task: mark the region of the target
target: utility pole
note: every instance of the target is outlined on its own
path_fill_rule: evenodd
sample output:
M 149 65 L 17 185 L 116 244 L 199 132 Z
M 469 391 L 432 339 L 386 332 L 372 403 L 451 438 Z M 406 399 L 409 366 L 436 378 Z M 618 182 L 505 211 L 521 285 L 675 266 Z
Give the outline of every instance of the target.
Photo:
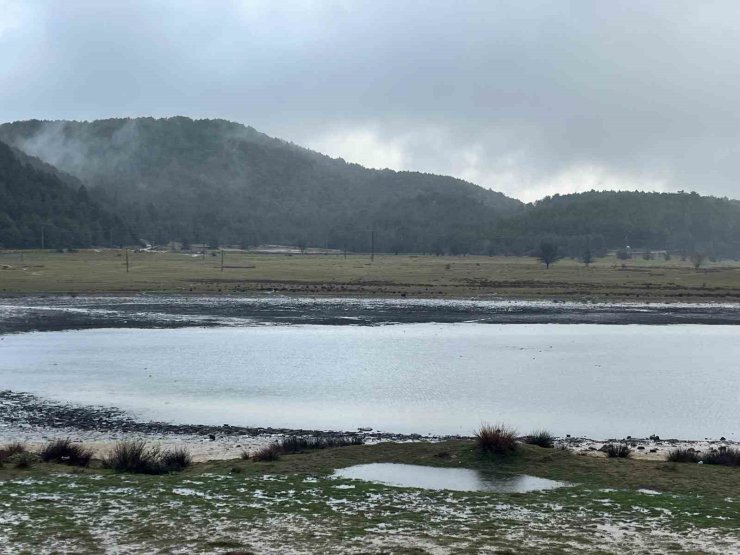
M 126 269 L 126 273 L 129 273 L 129 250 L 127 247 L 125 250 L 125 259 Z
M 371 231 L 371 262 L 374 261 L 375 241 L 375 232 L 373 228 Z
M 224 270 L 224 251 L 225 250 L 221 249 L 221 258 L 220 271 L 223 272 Z
M 45 224 L 42 223 L 41 228 L 41 250 L 44 250 L 45 246 Z
M 346 260 L 347 256 L 347 247 L 346 242 L 345 240 L 343 251 L 344 260 Z

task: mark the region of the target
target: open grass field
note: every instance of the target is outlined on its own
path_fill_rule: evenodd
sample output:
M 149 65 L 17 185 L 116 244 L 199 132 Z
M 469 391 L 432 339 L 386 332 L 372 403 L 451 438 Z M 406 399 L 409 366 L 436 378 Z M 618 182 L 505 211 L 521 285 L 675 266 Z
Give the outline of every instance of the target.
M 114 248 L 64 253 L 46 251 L 0 252 L 0 293 L 129 293 L 133 292 L 232 293 L 276 292 L 306 295 L 337 295 L 447 297 L 483 297 L 498 296 L 532 298 L 681 301 L 697 300 L 740 301 L 740 263 L 726 261 L 707 264 L 697 272 L 687 260 L 618 260 L 613 257 L 600 258 L 588 268 L 574 260 L 562 260 L 547 269 L 535 259 L 519 257 L 376 255 L 374 261 L 367 255 L 293 254 L 261 254 L 233 251 L 225 251 L 223 272 L 219 253 L 204 256 L 170 252 L 129 252 L 129 272 L 126 272 L 125 252 Z
M 0 468 L 0 549 L 3 553 L 46 552 L 101 553 L 473 553 L 738 553 L 740 546 L 740 473 L 737 468 L 578 456 L 565 451 L 522 445 L 516 455 L 481 456 L 470 440 L 441 443 L 392 443 L 345 447 L 287 455 L 272 463 L 237 460 L 195 464 L 184 472 L 159 476 L 119 474 L 97 467 L 73 470 L 65 465 L 38 464 L 29 469 Z M 397 487 L 329 477 L 334 469 L 368 462 L 398 462 L 532 475 L 570 482 L 570 487 L 524 494 L 436 491 Z

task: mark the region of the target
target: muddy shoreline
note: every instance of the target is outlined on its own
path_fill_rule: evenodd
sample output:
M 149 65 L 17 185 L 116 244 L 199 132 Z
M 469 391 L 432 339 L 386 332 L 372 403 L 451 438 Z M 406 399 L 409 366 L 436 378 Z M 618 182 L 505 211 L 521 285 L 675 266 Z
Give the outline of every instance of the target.
M 680 324 L 740 324 L 740 303 L 603 303 L 511 300 L 367 299 L 272 296 L 251 297 L 237 296 L 142 295 L 55 296 L 37 295 L 0 297 L 0 342 L 3 335 L 39 331 L 58 331 L 103 328 L 137 328 L 144 329 L 200 327 L 285 325 L 344 325 L 369 326 L 399 323 L 454 323 L 461 322 L 523 324 L 557 323 L 564 324 L 632 324 L 655 325 Z M 435 441 L 460 437 L 438 437 L 370 431 L 336 431 L 187 424 L 139 421 L 118 408 L 83 406 L 54 402 L 23 392 L 0 391 L 0 442 L 18 440 L 39 443 L 54 437 L 68 437 L 105 446 L 118 439 L 136 437 L 161 442 L 183 442 L 195 447 L 195 455 L 201 459 L 238 457 L 235 449 L 254 448 L 289 433 L 319 436 L 357 434 L 367 441 Z M 579 453 L 599 456 L 604 443 L 620 440 L 632 445 L 636 457 L 660 459 L 671 448 L 682 446 L 703 450 L 734 444 L 715 437 L 694 441 L 618 438 L 602 441 L 585 438 L 563 437 L 557 443 Z
M 147 295 L 129 296 L 29 296 L 0 298 L 0 335 L 33 331 L 57 331 L 102 328 L 162 328 L 273 325 L 380 325 L 398 323 L 451 323 L 474 322 L 484 324 L 556 324 L 666 325 L 679 324 L 740 325 L 740 303 L 609 303 L 558 301 L 525 301 L 508 299 L 478 300 L 328 298 L 324 297 Z
M 99 455 L 104 455 L 115 442 L 124 439 L 140 439 L 165 446 L 185 446 L 192 451 L 195 460 L 231 459 L 239 457 L 242 451 L 253 451 L 277 439 L 290 435 L 305 435 L 318 437 L 359 436 L 367 443 L 390 441 L 394 442 L 439 441 L 462 439 L 472 439 L 472 436 L 451 435 L 443 436 L 381 432 L 367 429 L 340 431 L 221 425 L 181 424 L 138 420 L 116 407 L 79 405 L 51 401 L 26 392 L 0 391 L 0 444 L 17 440 L 36 447 L 54 438 L 68 438 L 86 443 Z M 663 461 L 670 450 L 678 447 L 694 449 L 699 452 L 709 451 L 725 446 L 740 446 L 740 442 L 717 438 L 682 440 L 674 438 L 663 439 L 657 436 L 646 438 L 625 437 L 596 440 L 591 438 L 566 436 L 557 438 L 556 445 L 581 455 L 592 456 L 604 456 L 604 446 L 613 443 L 625 443 L 632 449 L 634 458 Z
M 210 437 L 248 436 L 252 437 L 289 435 L 334 436 L 358 435 L 367 440 L 392 440 L 399 441 L 418 440 L 428 436 L 417 434 L 402 434 L 368 431 L 341 431 L 238 426 L 228 425 L 177 424 L 164 422 L 136 420 L 124 411 L 114 407 L 78 405 L 47 400 L 29 393 L 0 390 L 0 429 L 38 429 L 126 434 L 183 435 Z M 461 436 L 435 436 L 434 439 L 453 439 Z

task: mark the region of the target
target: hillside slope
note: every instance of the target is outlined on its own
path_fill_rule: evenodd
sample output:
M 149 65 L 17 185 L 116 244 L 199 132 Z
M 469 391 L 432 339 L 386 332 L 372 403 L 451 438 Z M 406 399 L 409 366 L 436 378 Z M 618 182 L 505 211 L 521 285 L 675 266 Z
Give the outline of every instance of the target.
M 374 235 L 376 250 L 387 252 L 484 253 L 532 254 L 545 237 L 557 242 L 567 255 L 578 256 L 588 247 L 595 255 L 628 245 L 638 249 L 667 250 L 684 253 L 700 250 L 718 257 L 740 257 L 740 202 L 685 193 L 596 192 L 548 197 L 529 205 L 456 178 L 420 173 L 369 169 L 305 149 L 233 122 L 176 117 L 164 119 L 142 118 L 82 122 L 33 120 L 0 125 L 0 138 L 30 156 L 27 163 L 77 189 L 84 182 L 91 198 L 117 215 L 143 239 L 160 244 L 173 240 L 197 243 L 252 245 L 265 242 L 368 251 Z
M 0 245 L 9 248 L 38 248 L 43 243 L 46 248 L 81 247 L 109 244 L 112 238 L 115 243 L 131 243 L 134 238 L 119 219 L 104 210 L 89 196 L 85 187 L 72 179 L 65 181 L 58 175 L 43 170 L 46 165 L 16 151 L 0 141 Z M 69 185 L 78 185 L 74 189 Z
M 94 197 L 123 217 L 142 238 L 161 243 L 174 239 L 195 242 L 242 244 L 273 242 L 366 250 L 370 249 L 371 231 L 375 230 L 376 248 L 383 251 L 464 252 L 479 248 L 493 232 L 497 220 L 521 210 L 522 202 L 455 178 L 418 173 L 368 169 L 336 159 L 270 137 L 242 125 L 221 120 L 199 120 L 177 117 L 166 119 L 116 119 L 88 122 L 17 122 L 0 126 L 0 138 L 85 182 Z
M 740 257 L 740 201 L 704 196 L 693 193 L 660 193 L 617 191 L 592 191 L 578 194 L 558 195 L 540 200 L 515 217 L 499 223 L 499 232 L 531 247 L 543 237 L 550 237 L 570 254 L 579 256 L 588 243 L 593 251 L 630 246 L 644 251 L 662 249 L 684 254 L 700 251 L 716 257 L 735 258 Z

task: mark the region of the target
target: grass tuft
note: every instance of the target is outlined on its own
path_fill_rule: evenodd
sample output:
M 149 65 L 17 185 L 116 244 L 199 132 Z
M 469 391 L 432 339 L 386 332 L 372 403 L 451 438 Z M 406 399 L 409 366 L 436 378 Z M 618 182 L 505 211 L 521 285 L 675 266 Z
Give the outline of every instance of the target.
M 167 472 L 176 472 L 184 470 L 192 464 L 192 458 L 188 450 L 182 447 L 172 449 L 161 454 L 160 461 Z
M 694 463 L 699 462 L 700 458 L 698 454 L 694 449 L 688 448 L 677 448 L 668 452 L 667 457 L 667 461 L 671 462 L 690 463 Z
M 157 474 L 162 473 L 158 463 L 159 451 L 157 448 L 148 448 L 145 442 L 141 440 L 133 440 L 131 441 L 120 441 L 113 448 L 111 452 L 104 460 L 104 465 L 118 472 L 124 472 L 150 474 Z
M 292 454 L 304 452 L 310 450 L 317 450 L 357 445 L 361 445 L 365 443 L 361 436 L 349 434 L 347 435 L 318 436 L 290 435 L 263 447 L 253 454 L 250 454 L 247 450 L 241 451 L 240 458 L 244 460 L 250 459 L 256 461 L 271 461 L 278 460 L 281 454 Z
M 620 443 L 613 443 L 606 446 L 606 453 L 608 458 L 630 458 L 632 453 L 632 452 L 628 445 Z
M 701 461 L 705 464 L 718 465 L 733 467 L 740 466 L 740 449 L 734 448 L 728 448 L 724 447 L 719 450 L 706 453 L 701 457 Z
M 55 463 L 66 464 L 73 466 L 87 467 L 92 457 L 92 452 L 81 445 L 72 443 L 70 439 L 59 439 L 51 441 L 44 446 L 39 454 L 42 461 Z
M 524 438 L 524 442 L 528 444 L 534 445 L 545 448 L 554 448 L 555 442 L 555 438 L 552 434 L 545 430 L 536 430 L 529 435 Z
M 8 444 L 1 448 L 0 449 L 0 463 L 6 460 L 15 455 L 28 452 L 25 444 L 16 441 Z
M 192 463 L 190 453 L 183 448 L 162 452 L 159 447 L 148 447 L 144 441 L 139 440 L 117 442 L 109 456 L 104 459 L 104 466 L 119 472 L 150 474 L 161 474 L 183 470 Z
M 282 439 L 278 443 L 283 453 L 295 453 L 308 450 L 332 448 L 342 447 L 356 445 L 362 445 L 364 442 L 363 437 L 354 435 L 336 436 L 306 436 L 292 435 Z
M 276 461 L 279 459 L 282 452 L 281 446 L 277 443 L 270 443 L 257 451 L 251 455 L 251 460 L 259 462 Z
M 477 448 L 484 454 L 509 454 L 517 451 L 516 435 L 515 431 L 503 424 L 498 424 L 494 425 L 484 424 L 477 432 L 475 436 Z
M 37 462 L 38 458 L 36 455 L 27 451 L 18 452 L 5 459 L 9 462 L 13 464 L 15 468 L 20 469 L 29 469 Z

